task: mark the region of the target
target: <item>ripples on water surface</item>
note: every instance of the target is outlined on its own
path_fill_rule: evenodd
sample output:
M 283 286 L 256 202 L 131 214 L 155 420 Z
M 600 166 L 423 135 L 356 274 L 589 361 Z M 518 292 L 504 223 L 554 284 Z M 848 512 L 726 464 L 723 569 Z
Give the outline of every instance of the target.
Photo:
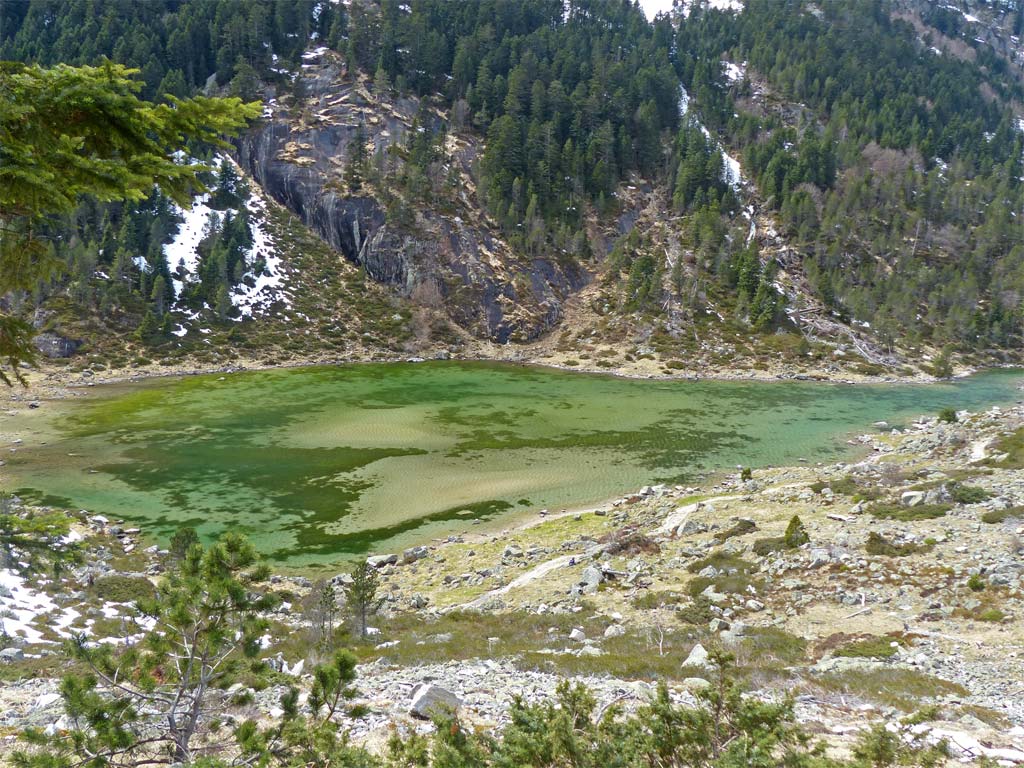
M 740 465 L 758 466 L 839 459 L 850 450 L 844 439 L 882 419 L 895 423 L 945 406 L 974 409 L 1015 400 L 1020 372 L 991 372 L 952 384 L 848 386 L 798 382 L 674 382 L 626 379 L 497 364 L 440 362 L 289 369 L 150 381 L 133 387 L 95 388 L 87 401 L 50 404 L 32 425 L 47 445 L 25 445 L 0 472 L 0 488 L 18 488 L 26 497 L 124 518 L 163 539 L 185 524 L 209 536 L 228 529 L 246 532 L 266 555 L 284 565 L 307 566 L 370 550 L 390 550 L 466 528 L 469 520 L 600 501 L 646 484 L 692 482 L 700 473 Z

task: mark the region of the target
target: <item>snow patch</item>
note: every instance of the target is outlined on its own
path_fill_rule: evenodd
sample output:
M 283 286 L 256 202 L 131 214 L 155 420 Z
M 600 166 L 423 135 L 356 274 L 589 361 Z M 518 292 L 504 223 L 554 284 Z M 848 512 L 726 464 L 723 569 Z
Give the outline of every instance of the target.
M 722 178 L 735 189 L 739 188 L 743 182 L 739 161 L 728 154 L 721 145 L 710 133 L 703 124 L 697 121 L 698 126 L 706 138 L 713 143 L 723 157 L 723 171 Z M 680 85 L 679 108 L 679 116 L 686 116 L 689 112 L 690 98 L 684 86 Z
M 722 62 L 723 69 L 723 73 L 729 83 L 735 83 L 743 80 L 746 73 L 747 61 L 738 65 L 732 62 L 726 61 Z
M 0 590 L 5 595 L 11 595 L 0 598 L 0 632 L 13 637 L 20 636 L 29 644 L 49 642 L 43 639 L 43 634 L 32 625 L 40 617 L 52 614 L 60 609 L 46 593 L 28 587 L 25 579 L 10 569 L 0 569 Z M 67 628 L 80 614 L 72 608 L 61 610 L 56 617 L 47 619 L 46 623 L 61 636 L 66 637 L 70 635 Z
M 300 57 L 305 61 L 312 61 L 321 58 L 328 50 L 327 46 L 320 46 L 312 50 L 304 52 Z
M 241 317 L 251 317 L 256 310 L 265 311 L 272 304 L 280 300 L 290 308 L 291 302 L 282 289 L 284 285 L 284 276 L 282 268 L 282 261 L 275 248 L 272 239 L 264 227 L 266 216 L 266 202 L 262 195 L 254 189 L 246 204 L 249 214 L 250 227 L 254 243 L 245 261 L 249 266 L 261 258 L 265 264 L 263 271 L 252 280 L 253 285 L 247 285 L 252 278 L 248 275 L 234 289 L 231 295 L 232 304 L 239 309 Z
M 172 277 L 172 283 L 176 299 L 180 299 L 186 283 L 191 282 L 197 272 L 199 259 L 198 246 L 206 232 L 210 217 L 213 211 L 207 204 L 210 195 L 204 194 L 194 200 L 191 209 L 182 209 L 176 206 L 177 213 L 185 219 L 180 225 L 171 243 L 164 246 L 164 256 Z M 185 275 L 177 277 L 179 265 L 183 265 Z
M 661 13 L 670 13 L 673 7 L 673 0 L 640 0 L 640 6 L 649 21 L 653 21 L 656 16 Z

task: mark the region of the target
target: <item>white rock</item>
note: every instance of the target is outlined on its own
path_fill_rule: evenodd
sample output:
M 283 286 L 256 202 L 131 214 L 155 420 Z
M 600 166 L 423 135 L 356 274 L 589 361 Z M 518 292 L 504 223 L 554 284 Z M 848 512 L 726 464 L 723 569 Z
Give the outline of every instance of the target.
M 692 649 L 683 665 L 685 667 L 691 667 L 703 669 L 711 669 L 713 666 L 709 658 L 707 650 L 698 642 Z

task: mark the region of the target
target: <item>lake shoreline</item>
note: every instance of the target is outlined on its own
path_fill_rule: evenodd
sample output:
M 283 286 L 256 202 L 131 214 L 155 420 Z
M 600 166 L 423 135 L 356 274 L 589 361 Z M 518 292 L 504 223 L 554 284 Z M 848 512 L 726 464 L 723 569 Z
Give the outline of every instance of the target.
M 265 364 L 255 360 L 245 360 L 223 365 L 199 365 L 185 361 L 171 365 L 91 371 L 89 375 L 68 371 L 46 361 L 38 368 L 23 372 L 28 383 L 25 387 L 17 385 L 0 389 L 0 408 L 27 401 L 67 399 L 76 396 L 75 390 L 101 385 L 123 384 L 178 377 L 229 374 L 252 371 L 263 371 L 373 364 L 412 364 L 440 361 L 479 363 L 496 363 L 634 380 L 711 382 L 715 381 L 764 382 L 806 381 L 827 384 L 857 385 L 862 384 L 935 384 L 944 381 L 918 372 L 912 376 L 876 375 L 821 369 L 793 373 L 747 369 L 717 369 L 707 372 L 684 369 L 672 374 L 621 367 L 609 368 L 567 364 L 563 361 L 542 359 L 517 353 L 511 355 L 491 354 L 425 358 L 407 355 L 361 355 L 337 358 L 301 358 L 273 364 Z M 1012 363 L 989 366 L 957 369 L 954 380 L 990 370 L 1013 369 Z

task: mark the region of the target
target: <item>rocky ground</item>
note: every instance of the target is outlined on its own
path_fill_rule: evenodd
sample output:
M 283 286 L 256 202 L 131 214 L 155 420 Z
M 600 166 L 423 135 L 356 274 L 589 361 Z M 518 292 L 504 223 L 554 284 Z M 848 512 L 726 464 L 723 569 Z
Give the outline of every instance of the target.
M 950 741 L 955 758 L 968 762 L 985 754 L 1007 765 L 1024 764 L 1024 463 L 1019 450 L 1024 406 L 960 415 L 957 424 L 924 418 L 901 433 L 883 424 L 859 439 L 867 455 L 856 463 L 766 469 L 722 478 L 718 484 L 702 488 L 653 487 L 585 512 L 544 511 L 536 520 L 497 535 L 471 532 L 403 552 L 375 555 L 386 599 L 368 642 L 350 639 L 361 659 L 357 718 L 345 715 L 357 741 L 381 744 L 392 728 L 430 729 L 413 711 L 425 696 L 455 697 L 466 720 L 482 728 L 500 727 L 514 694 L 533 701 L 551 696 L 558 681 L 568 676 L 588 683 L 603 708 L 615 702 L 629 711 L 647 700 L 658 681 L 665 680 L 676 700 L 686 702 L 710 675 L 704 649 L 722 647 L 735 655 L 738 671 L 757 696 L 794 695 L 799 721 L 840 753 L 867 723 L 911 721 L 916 729 Z M 133 531 L 83 511 L 74 514 L 73 532 L 88 552 L 85 564 L 57 578 L 19 574 L 16 563 L 7 563 L 0 584 L 6 638 L 0 660 L 0 739 L 10 740 L 26 724 L 60 728 L 62 714 L 56 678 L 64 667 L 56 642 L 72 631 L 86 631 L 98 642 L 120 643 L 140 631 L 129 616 L 131 599 L 163 570 L 163 556 Z M 275 706 L 286 680 L 307 683 L 312 661 L 304 603 L 314 581 L 288 575 L 272 580 L 283 599 L 264 651 L 281 673 L 277 683 L 257 692 L 237 689 L 222 693 L 228 717 L 279 716 Z

